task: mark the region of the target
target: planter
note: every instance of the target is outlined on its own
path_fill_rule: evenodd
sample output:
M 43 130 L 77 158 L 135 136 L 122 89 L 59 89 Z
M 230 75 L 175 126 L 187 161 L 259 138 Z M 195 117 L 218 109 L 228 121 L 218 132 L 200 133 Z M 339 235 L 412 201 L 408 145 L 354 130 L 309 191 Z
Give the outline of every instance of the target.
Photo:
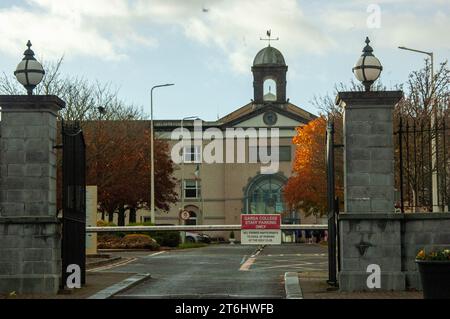
M 450 260 L 416 260 L 418 267 L 421 279 L 423 289 L 423 293 L 424 299 L 450 299 Z
M 229 238 L 229 241 L 231 245 L 234 245 L 235 243 L 235 239 L 233 238 Z

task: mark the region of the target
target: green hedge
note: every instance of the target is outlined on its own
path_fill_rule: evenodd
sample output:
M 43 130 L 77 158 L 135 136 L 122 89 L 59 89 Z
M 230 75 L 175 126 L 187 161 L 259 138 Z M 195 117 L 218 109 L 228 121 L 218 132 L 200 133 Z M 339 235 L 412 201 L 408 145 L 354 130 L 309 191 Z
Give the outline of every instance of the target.
M 172 247 L 176 247 L 180 244 L 181 240 L 180 239 L 180 235 L 178 231 L 150 231 L 146 232 L 134 232 L 137 234 L 144 234 L 148 235 L 155 240 L 161 246 Z M 127 226 L 151 226 L 155 225 L 150 222 L 146 222 L 142 223 L 131 223 Z

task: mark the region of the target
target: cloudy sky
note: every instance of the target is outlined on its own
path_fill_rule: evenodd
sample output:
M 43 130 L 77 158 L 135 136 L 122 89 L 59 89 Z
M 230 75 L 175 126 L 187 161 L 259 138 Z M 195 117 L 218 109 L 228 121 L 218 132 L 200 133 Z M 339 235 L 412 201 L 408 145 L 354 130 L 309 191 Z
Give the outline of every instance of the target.
M 155 84 L 174 82 L 174 87 L 160 89 L 155 96 L 155 118 L 166 119 L 195 115 L 207 120 L 214 120 L 249 102 L 252 97 L 252 78 L 250 67 L 255 54 L 267 44 L 259 40 L 268 28 L 280 40 L 271 44 L 282 52 L 289 67 L 287 95 L 293 103 L 314 113 L 318 112 L 310 104 L 314 96 L 332 92 L 335 82 L 350 82 L 352 76 L 351 69 L 362 49 L 365 37 L 369 35 L 376 54 L 384 66 L 382 81 L 388 86 L 404 82 L 409 72 L 422 66 L 424 56 L 396 49 L 400 45 L 436 52 L 436 63 L 450 58 L 450 0 L 342 0 L 338 1 L 260 0 L 27 0 L 20 1 L 0 0 L 0 72 L 12 73 L 22 56 L 27 40 L 31 40 L 38 59 L 52 60 L 65 55 L 63 72 L 109 83 L 120 89 L 120 97 L 129 102 L 142 105 L 148 113 L 150 89 Z

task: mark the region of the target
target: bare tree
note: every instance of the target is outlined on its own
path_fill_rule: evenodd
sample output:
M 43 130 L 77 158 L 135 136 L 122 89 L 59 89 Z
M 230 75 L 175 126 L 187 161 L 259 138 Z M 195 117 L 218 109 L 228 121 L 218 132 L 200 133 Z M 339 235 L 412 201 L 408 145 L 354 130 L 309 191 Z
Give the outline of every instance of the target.
M 322 112 L 324 116 L 331 116 L 335 117 L 343 114 L 343 110 L 340 106 L 335 104 L 335 98 L 339 92 L 346 91 L 364 91 L 365 89 L 363 84 L 356 81 L 352 79 L 349 85 L 347 85 L 341 82 L 335 85 L 334 89 L 332 94 L 327 94 L 319 96 L 315 95 L 310 103 Z M 380 80 L 374 83 L 371 89 L 374 91 L 381 91 L 386 90 L 386 86 L 384 86 Z
M 42 81 L 35 89 L 35 94 L 48 95 L 57 95 L 66 102 L 66 107 L 59 113 L 60 119 L 71 121 L 75 121 L 97 120 L 101 119 L 108 120 L 132 120 L 145 119 L 146 115 L 142 112 L 140 108 L 131 104 L 127 104 L 118 97 L 118 90 L 113 88 L 110 82 L 105 84 L 96 81 L 92 82 L 83 77 L 73 76 L 66 76 L 61 71 L 64 57 L 62 57 L 55 61 L 43 61 L 43 65 L 46 73 Z M 4 73 L 0 78 L 0 94 L 15 95 L 24 94 L 25 90 L 16 80 L 13 75 L 8 75 Z
M 449 141 L 450 137 L 450 107 L 450 72 L 447 61 L 441 63 L 432 81 L 431 76 L 431 65 L 430 60 L 426 58 L 424 67 L 410 74 L 407 82 L 403 86 L 405 95 L 401 102 L 396 106 L 395 114 L 396 120 L 396 131 L 402 130 L 402 149 L 396 144 L 396 155 L 402 153 L 404 164 L 402 169 L 403 173 L 404 202 L 405 210 L 410 211 L 427 211 L 432 209 L 431 197 L 432 183 L 432 174 L 438 174 L 439 201 L 442 206 L 448 205 L 450 189 L 449 185 L 450 177 L 449 167 L 450 153 Z

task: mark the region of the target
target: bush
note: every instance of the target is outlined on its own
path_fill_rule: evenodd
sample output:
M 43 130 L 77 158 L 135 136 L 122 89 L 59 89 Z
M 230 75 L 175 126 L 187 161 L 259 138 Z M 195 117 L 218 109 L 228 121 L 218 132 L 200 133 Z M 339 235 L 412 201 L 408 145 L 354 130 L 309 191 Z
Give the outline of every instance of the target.
M 180 235 L 178 231 L 146 231 L 144 232 L 136 232 L 133 234 L 140 234 L 147 235 L 154 239 L 160 246 L 171 247 L 177 247 L 180 243 L 181 242 Z M 149 222 L 139 223 L 131 223 L 127 225 L 129 226 L 154 226 L 154 224 L 148 221 Z
M 98 249 L 141 249 L 158 250 L 159 246 L 156 241 L 147 235 L 139 234 L 132 234 L 126 235 L 122 238 L 113 235 L 107 234 L 101 234 L 98 238 Z
M 128 234 L 122 238 L 122 243 L 125 248 L 140 248 L 147 249 L 156 250 L 160 249 L 158 244 L 154 239 L 147 235 L 141 234 Z
M 110 222 L 102 220 L 98 220 L 96 224 L 97 224 L 97 227 L 111 227 L 118 226 L 112 222 Z M 110 236 L 120 237 L 120 238 L 125 236 L 125 233 L 121 232 L 102 232 L 101 234 L 107 235 Z
M 416 256 L 417 261 L 418 260 L 438 260 L 443 261 L 450 260 L 450 249 L 447 249 L 435 250 L 431 252 L 425 252 L 425 249 L 421 249 Z
M 150 232 L 152 238 L 154 238 L 160 246 L 172 247 L 176 247 L 180 244 L 181 240 L 180 239 L 180 235 L 178 231 L 152 231 L 154 232 Z
M 118 226 L 112 222 L 108 222 L 103 220 L 98 220 L 96 224 L 97 224 L 97 227 L 107 227 L 110 226 L 108 227 Z

